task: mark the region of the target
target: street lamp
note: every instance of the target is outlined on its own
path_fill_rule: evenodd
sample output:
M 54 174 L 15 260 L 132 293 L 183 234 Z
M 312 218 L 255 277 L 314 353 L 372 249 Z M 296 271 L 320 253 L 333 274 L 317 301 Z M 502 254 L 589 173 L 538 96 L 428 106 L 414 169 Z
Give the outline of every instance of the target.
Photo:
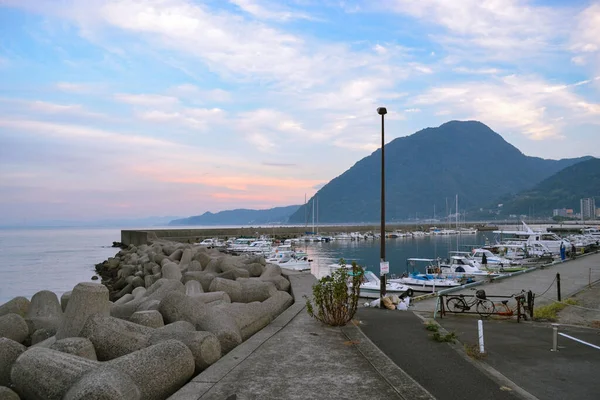
M 377 112 L 381 117 L 381 214 L 380 237 L 380 269 L 385 261 L 385 167 L 384 144 L 384 116 L 387 112 L 386 107 L 377 107 Z M 383 298 L 386 293 L 386 277 L 385 273 L 380 273 L 380 308 L 383 308 Z

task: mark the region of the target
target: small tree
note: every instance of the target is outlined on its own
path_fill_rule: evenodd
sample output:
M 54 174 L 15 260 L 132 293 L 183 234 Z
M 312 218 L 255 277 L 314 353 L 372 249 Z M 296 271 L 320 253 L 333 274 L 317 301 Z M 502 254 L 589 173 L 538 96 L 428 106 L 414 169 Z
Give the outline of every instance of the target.
M 340 259 L 340 268 L 334 271 L 329 275 L 320 279 L 313 287 L 313 294 L 314 306 L 309 298 L 305 295 L 307 311 L 310 316 L 322 322 L 332 326 L 342 326 L 351 320 L 356 313 L 360 291 L 360 286 L 364 273 L 364 269 L 352 261 L 352 269 L 346 268 L 346 263 L 344 259 Z

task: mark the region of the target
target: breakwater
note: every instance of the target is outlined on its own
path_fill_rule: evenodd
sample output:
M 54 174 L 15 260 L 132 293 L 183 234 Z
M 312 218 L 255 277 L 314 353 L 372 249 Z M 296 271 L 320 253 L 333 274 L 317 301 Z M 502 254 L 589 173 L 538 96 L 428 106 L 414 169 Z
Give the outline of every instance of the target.
M 80 283 L 59 298 L 52 291 L 40 291 L 31 298 L 17 297 L 0 306 L 0 394 L 2 398 L 27 399 L 164 399 L 176 391 L 191 378 L 205 369 L 269 323 L 293 303 L 293 299 L 289 292 L 290 284 L 278 266 L 266 263 L 263 257 L 240 257 L 222 254 L 217 250 L 156 239 L 148 245 L 130 246 L 95 267 L 103 283 Z
M 202 228 L 194 229 L 188 228 L 129 230 L 121 230 L 121 242 L 127 246 L 131 244 L 136 245 L 146 244 L 150 241 L 160 239 L 189 243 L 199 242 L 208 238 L 216 238 L 225 239 L 233 237 L 254 237 L 262 235 L 268 235 L 273 238 L 281 240 L 298 237 L 312 231 L 312 227 L 302 226 L 264 226 L 260 227 Z M 319 233 L 317 234 L 326 235 L 343 232 L 379 232 L 381 226 L 377 224 L 363 224 L 361 225 L 320 225 L 314 229 Z M 386 224 L 386 231 L 401 230 L 405 231 L 416 230 L 428 230 L 434 226 L 430 224 L 416 226 L 405 224 Z M 473 227 L 481 231 L 489 231 L 499 229 L 496 225 L 474 224 Z

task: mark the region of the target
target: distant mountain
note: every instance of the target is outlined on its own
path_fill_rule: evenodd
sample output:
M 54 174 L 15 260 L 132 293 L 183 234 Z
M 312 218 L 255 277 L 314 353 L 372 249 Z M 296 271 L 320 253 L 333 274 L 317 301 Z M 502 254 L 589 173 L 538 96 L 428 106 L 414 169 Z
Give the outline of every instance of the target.
M 506 196 L 498 200 L 496 204 L 502 204 L 501 215 L 530 215 L 533 211 L 536 216 L 551 216 L 554 209 L 568 208 L 579 212 L 581 198 L 600 197 L 600 159 L 593 158 L 568 167 L 543 181 L 530 189 L 513 196 Z
M 386 178 L 386 221 L 395 221 L 418 217 L 433 217 L 435 207 L 437 217 L 449 215 L 455 211 L 455 194 L 459 195 L 459 206 L 461 210 L 488 204 L 500 196 L 521 191 L 531 187 L 567 167 L 589 158 L 567 159 L 557 161 L 526 156 L 481 122 L 473 121 L 452 121 L 435 128 L 427 128 L 407 137 L 397 138 L 385 146 Z M 355 163 L 353 167 L 331 181 L 317 192 L 319 222 L 378 222 L 380 215 L 381 149 Z M 303 223 L 311 211 L 309 202 L 290 217 L 290 223 Z
M 207 212 L 201 215 L 181 219 L 177 219 L 169 222 L 169 226 L 196 225 L 252 225 L 277 223 L 284 224 L 288 222 L 290 216 L 299 209 L 300 205 L 292 205 L 294 206 L 279 207 L 263 210 L 240 209 L 223 211 L 216 213 Z

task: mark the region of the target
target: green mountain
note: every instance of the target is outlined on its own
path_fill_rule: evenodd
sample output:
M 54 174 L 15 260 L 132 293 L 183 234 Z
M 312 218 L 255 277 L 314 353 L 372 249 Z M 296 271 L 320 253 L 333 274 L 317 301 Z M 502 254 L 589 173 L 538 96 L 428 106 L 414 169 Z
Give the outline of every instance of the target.
M 506 196 L 499 199 L 495 205 L 502 204 L 500 218 L 513 214 L 518 215 L 530 215 L 533 211 L 536 216 L 551 216 L 553 209 L 567 208 L 579 211 L 581 198 L 600 197 L 600 159 L 593 158 L 566 168 L 536 185 L 530 189 L 513 196 Z
M 427 128 L 407 137 L 397 138 L 385 146 L 386 194 L 386 221 L 404 220 L 416 217 L 433 218 L 435 208 L 437 217 L 449 215 L 455 211 L 455 194 L 459 197 L 460 210 L 483 206 L 508 193 L 517 193 L 531 187 L 561 170 L 587 158 L 556 160 L 549 160 L 526 156 L 481 122 L 473 121 L 452 121 L 435 128 Z M 318 202 L 318 221 L 330 223 L 347 222 L 376 222 L 380 217 L 381 149 L 361 160 L 341 175 L 335 178 L 317 192 Z M 290 218 L 290 223 L 304 223 L 312 208 L 310 202 L 298 209 Z
M 271 209 L 261 210 L 239 209 L 223 211 L 216 213 L 207 212 L 201 215 L 180 219 L 176 219 L 170 222 L 168 226 L 180 226 L 184 225 L 188 226 L 197 225 L 253 225 L 277 223 L 281 224 L 286 223 L 291 215 L 299 209 L 298 204 L 293 206 L 277 207 Z

